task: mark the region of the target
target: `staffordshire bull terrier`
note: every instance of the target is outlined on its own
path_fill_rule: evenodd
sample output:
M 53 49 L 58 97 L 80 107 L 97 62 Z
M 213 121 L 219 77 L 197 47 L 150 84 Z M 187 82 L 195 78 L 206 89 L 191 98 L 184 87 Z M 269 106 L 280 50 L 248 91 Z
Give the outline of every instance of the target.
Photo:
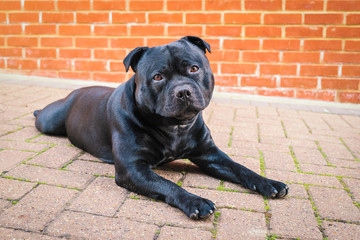
M 66 135 L 74 145 L 108 163 L 114 163 L 116 184 L 136 193 L 160 200 L 180 209 L 191 219 L 206 218 L 214 212 L 215 206 L 213 202 L 188 192 L 176 184 L 163 178 L 150 169 L 177 159 L 188 159 L 198 166 L 206 173 L 214 177 L 241 185 L 266 197 L 279 198 L 286 196 L 289 188 L 283 183 L 265 178 L 235 162 L 215 145 L 208 128 L 204 122 L 201 111 L 209 105 L 214 86 L 214 77 L 205 54 L 211 52 L 210 45 L 198 37 L 188 36 L 166 45 L 151 48 L 139 47 L 131 51 L 123 61 L 127 72 L 131 66 L 135 74 L 126 82 L 115 89 L 106 87 L 88 87 L 75 90 L 64 99 L 59 100 L 34 113 L 37 129 L 44 134 L 55 135 Z

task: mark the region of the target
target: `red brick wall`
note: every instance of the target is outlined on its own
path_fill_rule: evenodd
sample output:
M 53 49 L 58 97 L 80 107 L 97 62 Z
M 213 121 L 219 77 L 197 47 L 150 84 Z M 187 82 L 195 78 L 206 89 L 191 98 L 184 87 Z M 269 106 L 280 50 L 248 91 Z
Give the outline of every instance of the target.
M 182 0 L 115 0 L 109 1 L 87 0 L 68 1 L 64 0 L 0 0 L 0 72 L 65 78 L 123 82 L 132 75 L 124 72 L 122 60 L 132 48 L 145 45 L 153 46 L 170 42 L 186 35 L 194 35 L 202 37 L 212 45 L 213 53 L 208 55 L 216 78 L 217 89 L 221 91 L 324 100 L 331 101 L 360 103 L 360 0 Z

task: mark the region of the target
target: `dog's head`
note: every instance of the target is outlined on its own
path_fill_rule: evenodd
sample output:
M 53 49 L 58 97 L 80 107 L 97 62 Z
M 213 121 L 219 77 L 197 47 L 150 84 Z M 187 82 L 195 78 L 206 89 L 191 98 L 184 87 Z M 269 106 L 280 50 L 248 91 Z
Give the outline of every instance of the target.
M 139 47 L 130 52 L 123 61 L 127 72 L 131 66 L 135 74 L 135 81 L 136 87 L 135 96 L 137 104 L 142 108 L 164 117 L 171 117 L 180 120 L 187 120 L 191 119 L 195 116 L 209 104 L 212 94 L 214 86 L 214 78 L 206 55 L 206 51 L 211 52 L 210 45 L 199 37 L 188 36 L 166 45 L 159 46 L 151 48 L 145 47 Z

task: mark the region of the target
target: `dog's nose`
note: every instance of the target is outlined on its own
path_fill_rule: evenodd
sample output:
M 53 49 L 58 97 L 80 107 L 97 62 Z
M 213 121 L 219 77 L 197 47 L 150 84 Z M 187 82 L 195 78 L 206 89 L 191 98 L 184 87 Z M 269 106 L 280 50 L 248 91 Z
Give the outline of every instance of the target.
M 175 94 L 178 99 L 182 99 L 189 98 L 191 95 L 191 91 L 187 89 L 183 89 L 179 91 Z

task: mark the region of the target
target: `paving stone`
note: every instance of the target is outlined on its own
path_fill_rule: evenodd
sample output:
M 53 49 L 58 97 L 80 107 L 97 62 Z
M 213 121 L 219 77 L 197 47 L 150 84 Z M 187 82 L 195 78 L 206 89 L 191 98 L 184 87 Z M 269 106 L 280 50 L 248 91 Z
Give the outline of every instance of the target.
M 289 197 L 293 197 L 300 198 L 308 199 L 308 195 L 306 190 L 304 186 L 299 184 L 287 184 L 289 188 L 288 195 Z
M 36 231 L 40 231 L 44 229 L 45 225 L 51 220 L 55 218 L 56 216 L 75 195 L 78 191 L 68 189 L 44 185 L 40 185 L 35 189 L 24 197 L 21 201 L 9 208 L 4 211 L 0 220 L 0 225 L 7 227 L 20 228 L 26 230 Z
M 247 128 L 235 128 L 232 135 L 232 139 L 236 141 L 243 141 L 254 142 L 258 142 L 258 130 L 257 128 L 253 128 L 249 127 Z
M 351 168 L 357 169 L 358 172 L 360 168 L 360 161 L 351 160 L 341 159 L 337 159 L 331 158 L 327 160 L 329 161 L 329 163 L 338 167 L 342 167 Z
M 9 199 L 14 200 L 19 199 L 28 192 L 34 188 L 32 187 L 36 186 L 36 184 L 27 182 L 13 180 L 4 178 L 0 178 L 0 198 Z
M 113 216 L 120 205 L 123 202 L 127 195 L 127 190 L 116 185 L 114 179 L 102 177 L 98 177 L 72 202 L 68 209 L 85 212 L 102 215 L 109 216 Z
M 32 112 L 30 112 L 20 117 L 16 118 L 11 121 L 12 124 L 15 124 L 28 127 L 33 127 L 35 123 L 35 117 L 34 117 Z
M 317 149 L 311 149 L 303 147 L 293 146 L 293 150 L 297 161 L 300 163 L 309 163 L 323 165 L 327 165 L 327 161 L 326 160 L 323 156 L 321 152 Z
M 213 228 L 214 214 L 208 218 L 195 221 L 187 217 L 182 211 L 167 204 L 162 202 L 148 201 L 132 199 L 127 199 L 121 207 L 117 215 L 117 216 L 121 218 L 125 217 L 125 218 L 143 222 L 158 224 L 165 224 L 175 226 L 179 226 L 193 228 L 198 228 L 210 230 Z
M 24 141 L 36 136 L 40 133 L 38 131 L 35 127 L 31 127 L 29 126 L 24 128 L 9 134 L 4 136 L 0 137 L 0 139 L 5 140 L 15 140 Z
M 236 190 L 234 191 L 245 192 L 252 192 L 252 191 L 238 184 L 235 184 L 230 182 L 224 181 L 223 185 L 225 189 Z
M 81 151 L 80 149 L 73 147 L 57 145 L 53 147 L 38 155 L 26 163 L 28 163 L 55 168 L 60 168 L 75 158 Z
M 21 230 L 10 229 L 4 228 L 0 228 L 0 238 L 3 239 L 29 239 L 46 240 L 50 240 L 61 239 L 59 238 L 45 235 L 37 233 L 23 231 Z
M 7 124 L 1 123 L 0 126 L 0 135 L 4 135 L 10 132 L 12 132 L 16 130 L 20 130 L 18 129 L 23 128 L 17 125 L 9 124 Z
M 102 161 L 103 162 L 96 162 L 88 161 L 76 160 L 67 166 L 66 169 L 73 171 L 85 173 L 93 175 L 116 176 L 115 175 L 115 168 L 113 164 L 109 164 Z
M 257 148 L 253 146 L 258 143 L 251 142 L 253 143 L 240 141 L 233 140 L 232 143 L 231 149 L 235 150 L 236 155 L 239 156 L 248 157 L 252 157 L 256 158 L 259 157 L 259 153 Z M 222 150 L 224 150 L 223 148 Z
M 0 213 L 1 215 L 1 211 L 5 208 L 10 206 L 11 204 L 12 203 L 8 200 L 0 199 Z M 0 232 L 0 236 L 1 238 L 1 234 Z
M 104 163 L 105 162 L 101 160 L 90 154 L 86 152 L 83 152 L 85 153 L 81 155 L 80 154 L 79 159 L 92 161 Z
M 327 166 L 323 166 L 308 164 L 303 164 L 299 166 L 301 167 L 300 168 L 303 172 L 307 172 L 321 174 L 326 174 L 338 176 L 344 176 L 351 177 L 360 178 L 359 169 L 353 169 L 337 167 Z
M 10 170 L 10 169 L 14 167 L 18 164 L 35 155 L 35 153 L 31 152 L 22 151 L 16 150 L 2 150 L 4 151 L 0 151 L 0 173 L 4 171 Z
M 182 186 L 187 187 L 202 187 L 216 189 L 220 186 L 220 180 L 207 175 L 204 173 L 187 173 Z
M 313 197 L 315 204 L 318 209 L 320 216 L 324 218 L 338 220 L 359 221 L 360 217 L 360 213 L 358 209 L 354 206 L 352 201 L 350 197 L 346 191 L 341 189 L 322 188 L 322 187 L 309 186 L 311 196 Z
M 72 145 L 68 137 L 62 136 L 51 136 L 42 134 L 42 135 L 39 136 L 28 141 L 32 142 L 47 143 L 49 143 L 63 145 L 68 145 L 66 146 Z M 40 132 L 39 133 L 40 135 Z
M 184 188 L 189 192 L 202 197 L 210 200 L 215 203 L 216 207 L 225 207 L 250 210 L 263 211 L 265 206 L 263 197 L 261 195 L 257 194 L 242 193 L 222 191 L 216 190 L 212 190 L 193 188 Z
M 360 153 L 360 148 L 359 143 L 360 137 L 356 136 L 358 137 L 344 137 L 342 138 L 346 145 L 349 147 L 351 151 Z M 359 125 L 360 127 L 360 122 Z
M 6 140 L 0 140 L 0 148 L 3 149 L 23 150 L 26 150 L 36 152 L 40 152 L 50 147 L 52 145 L 48 144 L 33 143 L 18 141 L 10 140 L 12 141 Z
M 325 229 L 325 233 L 328 237 L 328 239 L 345 240 L 356 240 L 360 238 L 360 225 L 351 224 L 339 222 L 334 222 L 324 221 L 321 226 Z
M 292 171 L 296 171 L 296 169 L 294 161 L 290 153 L 285 153 L 267 152 L 263 152 L 264 156 L 264 161 L 266 169 L 267 168 L 282 170 Z
M 265 171 L 267 177 L 274 180 L 293 183 L 297 183 L 310 184 L 315 185 L 332 187 L 343 188 L 343 187 L 336 177 L 328 176 L 323 176 L 311 174 L 298 173 L 282 171 L 267 169 Z
M 354 158 L 351 154 L 346 148 L 343 144 L 336 144 L 320 142 L 320 147 L 321 145 L 322 150 L 326 155 L 328 158 L 332 158 L 349 159 L 354 160 Z
M 211 240 L 212 238 L 212 234 L 210 231 L 206 231 L 197 229 L 193 229 L 183 228 L 168 226 L 164 226 L 161 230 L 159 237 L 156 239 L 163 240 L 197 240 L 195 239 L 201 240 L 206 239 Z
M 348 187 L 350 189 L 351 193 L 356 200 L 356 201 L 360 203 L 360 180 L 358 179 L 344 178 L 342 179 Z
M 175 183 L 179 182 L 183 176 L 184 175 L 178 172 L 168 171 L 158 169 L 154 169 L 154 172 L 161 176 L 162 177 L 166 179 Z
M 59 185 L 67 187 L 84 188 L 85 186 L 93 176 L 87 174 L 53 169 L 22 164 L 12 170 L 6 174 L 6 176 L 38 182 L 56 185 Z
M 217 239 L 265 239 L 267 232 L 265 217 L 263 213 L 226 209 L 220 209 L 221 214 L 218 223 Z
M 121 218 L 112 218 L 84 213 L 65 211 L 53 222 L 52 222 L 47 230 L 47 233 L 61 237 L 61 236 L 77 238 L 92 239 L 153 239 L 158 228 L 157 226 L 151 224 L 134 222 Z
M 318 224 L 315 218 L 312 207 L 310 201 L 301 199 L 289 198 L 278 200 L 269 200 L 269 204 L 271 211 L 272 217 L 271 215 L 270 224 L 271 232 L 281 237 L 290 238 L 313 239 L 322 239 L 322 235 L 318 227 Z

